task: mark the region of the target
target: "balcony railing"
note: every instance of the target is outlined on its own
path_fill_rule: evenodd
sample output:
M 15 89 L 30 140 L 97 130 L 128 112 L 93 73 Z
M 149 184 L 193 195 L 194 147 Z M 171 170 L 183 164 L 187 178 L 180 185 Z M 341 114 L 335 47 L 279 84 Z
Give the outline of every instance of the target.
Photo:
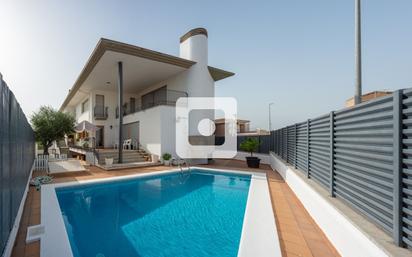
M 108 117 L 108 107 L 102 106 L 95 106 L 94 109 L 94 118 L 97 120 L 106 120 Z
M 181 97 L 188 97 L 188 94 L 186 92 L 173 90 L 166 90 L 160 95 L 153 94 L 155 95 L 148 97 L 142 97 L 141 101 L 135 102 L 134 107 L 128 102 L 123 105 L 123 116 L 138 112 L 143 110 L 162 105 L 173 106 L 175 105 L 177 100 Z M 119 116 L 119 109 L 120 108 L 116 107 L 115 114 L 116 118 L 120 117 Z

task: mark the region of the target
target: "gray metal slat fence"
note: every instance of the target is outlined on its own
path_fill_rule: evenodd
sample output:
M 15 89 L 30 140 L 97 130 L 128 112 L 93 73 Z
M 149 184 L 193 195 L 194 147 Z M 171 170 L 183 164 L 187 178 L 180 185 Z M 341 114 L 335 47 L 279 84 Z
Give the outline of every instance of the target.
M 259 143 L 259 144 L 258 148 L 256 152 L 259 153 L 268 154 L 273 147 L 272 143 L 273 141 L 271 135 L 238 135 L 237 138 L 237 151 L 244 151 L 240 148 L 240 144 L 247 139 L 250 138 L 256 139 Z M 222 145 L 225 141 L 224 136 L 215 136 L 215 145 Z
M 338 110 L 322 116 L 276 130 L 271 131 L 272 146 L 271 151 L 306 175 L 309 179 L 313 179 L 330 192 L 330 196 L 341 198 L 382 228 L 393 237 L 395 243 L 401 246 L 412 248 L 412 89 L 403 89 L 395 92 L 391 95 L 363 103 L 354 107 Z
M 3 253 L 10 233 L 16 218 L 18 211 L 26 186 L 34 160 L 34 133 L 14 95 L 9 89 L 7 85 L 3 80 L 0 73 L 0 253 Z
M 401 132 L 402 134 L 402 159 L 401 163 L 404 164 L 400 167 L 402 170 L 402 176 L 399 177 L 400 183 L 400 208 L 402 208 L 402 211 L 398 218 L 400 223 L 403 224 L 402 228 L 399 234 L 402 239 L 402 241 L 410 247 L 412 247 L 412 142 L 409 141 L 412 139 L 412 123 L 410 122 L 412 119 L 412 89 L 407 89 L 403 91 L 402 104 L 402 109 L 401 107 L 402 115 L 402 124 L 403 124 Z

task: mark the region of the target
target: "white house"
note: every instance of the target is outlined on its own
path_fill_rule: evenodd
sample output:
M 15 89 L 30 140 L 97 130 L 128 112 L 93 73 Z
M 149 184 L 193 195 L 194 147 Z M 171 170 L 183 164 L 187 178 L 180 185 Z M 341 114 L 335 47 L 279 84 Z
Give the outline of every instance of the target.
M 124 140 L 129 139 L 139 143 L 142 148 L 153 154 L 160 155 L 167 152 L 175 156 L 175 102 L 180 97 L 213 97 L 215 93 L 215 82 L 234 75 L 234 73 L 219 69 L 208 65 L 208 35 L 205 28 L 196 28 L 183 35 L 180 39 L 180 52 L 179 57 L 169 55 L 140 47 L 101 38 L 59 110 L 75 114 L 77 122 L 87 121 L 98 127 L 95 137 L 97 147 L 110 148 L 123 144 Z M 120 146 L 118 152 L 121 163 L 122 150 Z

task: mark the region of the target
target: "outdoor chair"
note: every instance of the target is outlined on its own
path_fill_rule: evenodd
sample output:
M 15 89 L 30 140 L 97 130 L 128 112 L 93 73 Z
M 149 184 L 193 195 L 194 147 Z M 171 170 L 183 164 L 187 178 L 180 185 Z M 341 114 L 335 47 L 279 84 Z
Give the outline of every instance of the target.
M 132 144 L 132 140 L 130 139 L 128 139 L 124 141 L 123 145 L 123 149 L 131 149 Z

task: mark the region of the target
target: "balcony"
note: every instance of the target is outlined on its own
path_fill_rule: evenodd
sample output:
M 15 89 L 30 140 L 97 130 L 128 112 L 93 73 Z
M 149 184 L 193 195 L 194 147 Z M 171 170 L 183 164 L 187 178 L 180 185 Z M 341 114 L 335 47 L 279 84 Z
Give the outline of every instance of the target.
M 147 94 L 141 97 L 140 101 L 134 103 L 130 102 L 126 102 L 123 106 L 123 116 L 124 116 L 154 107 L 163 105 L 170 106 L 175 106 L 177 100 L 181 97 L 188 97 L 188 94 L 183 91 L 169 90 L 165 90 L 159 91 L 152 93 Z M 120 117 L 119 116 L 119 109 L 120 108 L 116 107 L 115 114 L 116 118 Z
M 106 106 L 98 106 L 98 105 L 94 107 L 94 118 L 97 120 L 107 120 L 108 116 L 108 107 Z

